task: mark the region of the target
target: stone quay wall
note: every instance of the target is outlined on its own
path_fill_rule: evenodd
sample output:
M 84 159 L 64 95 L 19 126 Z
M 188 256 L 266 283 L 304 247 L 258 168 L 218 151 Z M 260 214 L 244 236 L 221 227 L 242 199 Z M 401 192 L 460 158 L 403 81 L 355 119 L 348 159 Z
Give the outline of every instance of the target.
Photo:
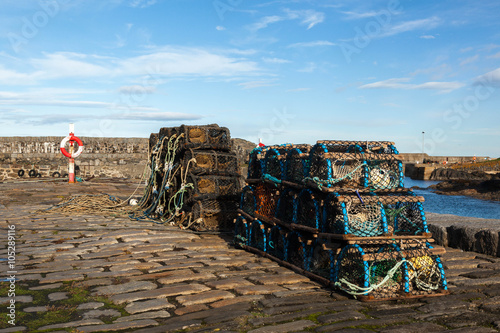
M 148 158 L 149 138 L 107 138 L 81 137 L 85 147 L 83 153 L 75 159 L 76 175 L 82 177 L 88 177 L 92 176 L 99 177 L 140 178 L 144 171 Z M 0 137 L 0 180 L 13 179 L 19 179 L 18 170 L 24 170 L 24 178 L 27 178 L 30 170 L 34 170 L 43 177 L 51 177 L 56 171 L 63 175 L 68 173 L 68 158 L 62 155 L 59 147 L 63 137 L 51 136 L 47 137 Z

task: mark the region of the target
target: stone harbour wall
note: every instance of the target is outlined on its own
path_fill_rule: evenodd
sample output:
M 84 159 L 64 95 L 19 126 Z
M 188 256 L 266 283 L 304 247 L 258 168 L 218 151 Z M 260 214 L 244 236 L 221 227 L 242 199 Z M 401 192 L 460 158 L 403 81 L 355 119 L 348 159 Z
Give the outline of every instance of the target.
M 75 159 L 76 175 L 82 177 L 88 177 L 92 176 L 99 177 L 140 178 L 147 164 L 149 140 L 145 138 L 105 138 L 81 137 L 85 147 L 83 153 Z M 20 178 L 18 174 L 20 170 L 24 171 L 24 178 L 29 177 L 29 171 L 33 170 L 42 177 L 51 177 L 56 171 L 62 176 L 68 172 L 68 158 L 62 155 L 59 148 L 61 140 L 65 137 L 0 137 L 0 180 Z

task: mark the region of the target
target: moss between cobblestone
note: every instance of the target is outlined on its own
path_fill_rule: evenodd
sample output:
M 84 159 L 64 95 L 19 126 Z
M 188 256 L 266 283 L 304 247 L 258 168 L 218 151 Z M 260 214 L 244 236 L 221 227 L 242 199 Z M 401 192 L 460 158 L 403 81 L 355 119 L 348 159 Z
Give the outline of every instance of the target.
M 100 302 L 104 303 L 103 309 L 115 309 L 123 316 L 129 315 L 124 309 L 124 307 L 115 304 L 105 297 L 101 296 L 91 296 L 90 291 L 86 288 L 78 286 L 73 282 L 64 282 L 63 286 L 59 288 L 40 290 L 29 290 L 29 288 L 38 285 L 35 281 L 19 283 L 16 286 L 16 296 L 31 296 L 34 300 L 29 303 L 17 303 L 16 322 L 18 326 L 26 326 L 30 332 L 43 332 L 36 330 L 40 327 L 48 325 L 81 320 L 81 312 L 77 311 L 78 305 L 89 302 Z M 29 313 L 21 310 L 28 307 L 45 306 L 49 304 L 48 295 L 55 292 L 65 292 L 69 295 L 67 299 L 56 302 L 52 302 L 47 312 Z M 0 295 L 6 295 L 9 287 L 8 283 L 2 282 L 0 285 Z M 108 317 L 99 318 L 104 322 L 108 324 L 112 322 L 117 317 Z M 0 307 L 0 316 L 6 319 L 7 307 Z M 0 323 L 0 329 L 12 327 L 7 322 L 2 320 Z M 74 332 L 76 330 L 70 329 Z

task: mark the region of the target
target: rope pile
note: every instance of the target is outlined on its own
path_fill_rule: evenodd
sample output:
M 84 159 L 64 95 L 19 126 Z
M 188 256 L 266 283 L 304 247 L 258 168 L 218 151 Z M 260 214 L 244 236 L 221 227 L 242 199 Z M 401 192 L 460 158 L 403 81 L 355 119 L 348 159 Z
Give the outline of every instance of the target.
M 159 133 L 152 133 L 150 137 L 150 145 L 149 164 L 150 174 L 144 195 L 139 202 L 140 211 L 130 214 L 131 218 L 138 220 L 145 220 L 176 225 L 184 229 L 193 229 L 198 231 L 211 230 L 226 230 L 236 215 L 237 202 L 241 187 L 237 157 L 231 150 L 230 134 L 228 129 L 217 125 L 195 126 L 183 126 L 177 127 L 161 128 Z
M 422 204 L 423 198 L 404 188 L 401 161 L 397 158 L 398 152 L 392 142 L 318 141 L 315 146 L 289 144 L 257 148 L 250 152 L 247 185 L 243 189 L 240 202 L 239 216 L 235 221 L 235 243 L 246 249 L 269 257 L 300 272 L 363 300 L 384 300 L 445 294 L 447 289 L 445 274 L 439 256 L 445 250 L 433 248 Z

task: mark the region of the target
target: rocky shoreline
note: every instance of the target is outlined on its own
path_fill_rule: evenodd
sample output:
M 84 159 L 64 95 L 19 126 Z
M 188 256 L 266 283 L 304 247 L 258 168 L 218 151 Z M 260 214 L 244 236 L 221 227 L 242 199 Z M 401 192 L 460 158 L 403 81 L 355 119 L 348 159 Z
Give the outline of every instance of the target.
M 430 179 L 437 180 L 442 180 L 439 184 L 429 186 L 429 188 L 434 190 L 434 193 L 446 195 L 461 195 L 468 196 L 483 200 L 500 201 L 500 174 L 490 174 L 478 171 L 472 172 L 466 172 L 457 170 L 440 168 L 433 171 Z

